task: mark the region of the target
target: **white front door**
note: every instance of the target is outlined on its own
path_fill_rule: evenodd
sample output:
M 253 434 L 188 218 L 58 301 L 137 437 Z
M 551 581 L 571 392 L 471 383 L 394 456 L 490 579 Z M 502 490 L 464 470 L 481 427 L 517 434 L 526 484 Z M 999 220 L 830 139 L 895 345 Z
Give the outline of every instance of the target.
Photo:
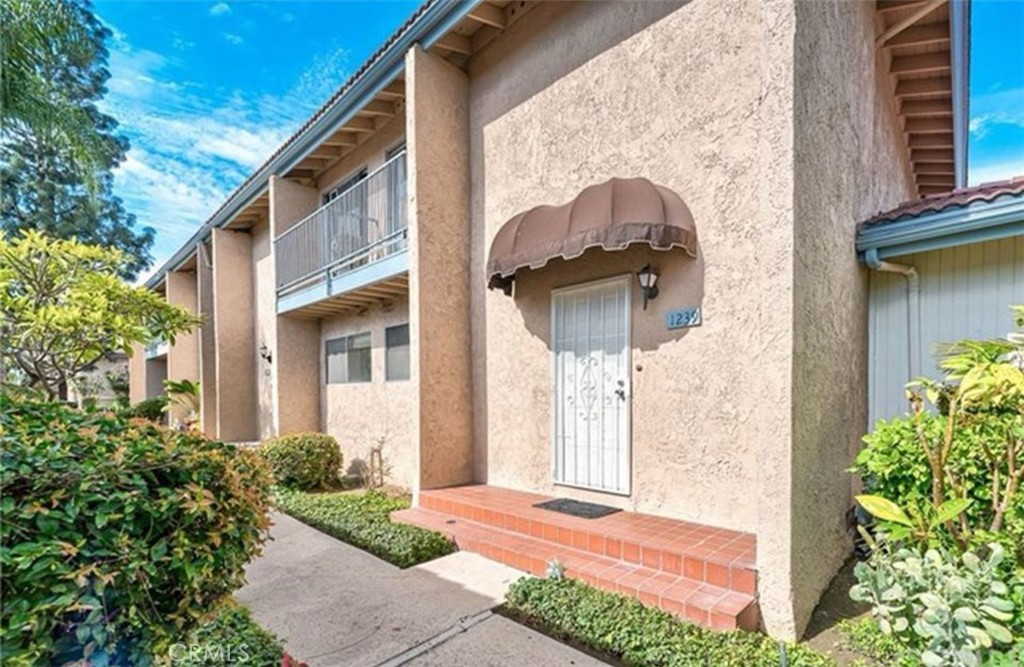
M 553 432 L 554 436 L 553 475 L 556 483 L 628 495 L 630 488 L 630 372 L 629 349 L 630 278 L 623 277 L 552 291 L 552 330 L 554 405 Z

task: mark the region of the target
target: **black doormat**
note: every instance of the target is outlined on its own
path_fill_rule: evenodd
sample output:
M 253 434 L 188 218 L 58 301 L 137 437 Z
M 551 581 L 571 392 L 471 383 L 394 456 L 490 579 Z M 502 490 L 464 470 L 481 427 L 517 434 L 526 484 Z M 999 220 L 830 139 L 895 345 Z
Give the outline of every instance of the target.
M 595 519 L 610 515 L 621 511 L 620 509 L 600 504 L 578 501 L 570 499 L 560 498 L 534 504 L 533 506 L 540 508 L 562 513 L 587 519 Z

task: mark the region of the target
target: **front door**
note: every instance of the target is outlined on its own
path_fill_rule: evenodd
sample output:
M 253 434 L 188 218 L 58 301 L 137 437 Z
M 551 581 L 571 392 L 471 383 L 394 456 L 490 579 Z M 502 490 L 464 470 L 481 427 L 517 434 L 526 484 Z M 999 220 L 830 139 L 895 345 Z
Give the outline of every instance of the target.
M 553 474 L 556 483 L 627 495 L 630 490 L 630 385 L 629 341 L 630 283 L 628 276 L 552 291 L 552 331 L 554 402 L 553 431 L 554 435 Z

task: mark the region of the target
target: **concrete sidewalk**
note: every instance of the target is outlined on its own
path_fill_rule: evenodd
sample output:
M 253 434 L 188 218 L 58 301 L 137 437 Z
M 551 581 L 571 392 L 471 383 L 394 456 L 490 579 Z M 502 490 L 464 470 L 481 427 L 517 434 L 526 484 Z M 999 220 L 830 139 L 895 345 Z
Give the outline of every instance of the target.
M 603 666 L 602 662 L 522 626 L 490 612 L 518 572 L 471 554 L 460 553 L 404 571 L 288 517 L 278 514 L 263 556 L 248 566 L 248 583 L 235 597 L 249 607 L 259 622 L 286 640 L 288 652 L 315 667 L 351 667 L 448 666 L 497 667 L 533 664 L 556 667 L 560 665 Z

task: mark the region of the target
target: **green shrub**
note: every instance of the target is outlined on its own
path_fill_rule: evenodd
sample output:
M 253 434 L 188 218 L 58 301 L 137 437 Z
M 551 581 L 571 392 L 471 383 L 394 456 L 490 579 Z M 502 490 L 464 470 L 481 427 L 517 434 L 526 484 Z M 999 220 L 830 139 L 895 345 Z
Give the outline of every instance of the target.
M 139 418 L 147 419 L 155 423 L 163 423 L 165 418 L 165 413 L 168 402 L 167 396 L 162 395 L 143 400 L 128 407 L 123 409 L 120 414 L 124 419 Z
M 918 440 L 913 418 L 905 417 L 877 423 L 873 432 L 863 437 L 866 447 L 858 454 L 853 471 L 865 482 L 865 493 L 883 497 L 905 508 L 930 503 L 932 498 L 932 476 L 926 456 Z M 976 527 L 988 526 L 992 519 L 992 479 L 986 459 L 986 450 L 1006 440 L 1013 429 L 1019 428 L 1017 414 L 982 413 L 955 428 L 947 469 L 960 482 L 957 497 L 964 497 L 972 501 L 966 512 L 969 523 Z M 1006 514 L 1002 533 L 978 531 L 972 544 L 977 547 L 995 540 L 1010 550 L 1017 562 L 1024 564 L 1024 494 L 1017 494 L 1013 508 Z M 931 440 L 939 439 L 946 428 L 947 417 L 923 411 L 920 417 L 920 426 L 924 435 Z M 1005 479 L 1009 471 L 1004 464 L 1000 479 Z
M 262 460 L 255 454 L 190 433 L 175 432 L 141 420 L 126 420 L 107 412 L 85 413 L 54 404 L 16 403 L 0 397 L 0 578 L 2 663 L 13 665 L 62 664 L 89 657 L 93 665 L 150 665 L 152 656 L 165 654 L 170 643 L 187 632 L 224 597 L 244 583 L 244 565 L 259 551 L 268 527 L 269 475 Z
M 633 598 L 598 590 L 571 579 L 543 579 L 528 577 L 516 581 L 508 590 L 505 608 L 512 616 L 538 627 L 560 639 L 567 640 L 622 660 L 625 664 L 638 667 L 776 667 L 781 664 L 780 648 L 776 642 L 762 634 L 739 631 L 716 632 L 682 621 L 663 611 L 646 607 Z M 803 645 L 786 646 L 789 665 L 793 667 L 826 667 L 834 664 L 831 659 Z
M 981 559 L 970 551 L 955 557 L 932 549 L 923 556 L 911 549 L 900 549 L 894 552 L 884 548 L 876 549 L 869 563 L 858 563 L 854 571 L 859 583 L 849 592 L 854 600 L 871 604 L 873 616 L 884 634 L 893 636 L 903 645 L 915 650 L 922 663 L 928 667 L 947 665 L 975 666 L 981 664 L 977 656 L 994 648 L 1008 649 L 1014 641 L 1011 625 L 1014 619 L 1010 585 L 1002 579 L 1003 549 L 998 544 L 990 546 L 988 557 Z
M 300 433 L 280 437 L 267 441 L 260 447 L 260 451 L 269 464 L 277 484 L 286 487 L 301 490 L 311 490 L 329 487 L 337 482 L 342 463 L 342 456 L 337 442 L 332 436 L 320 433 Z
M 284 653 L 283 644 L 279 638 L 255 622 L 246 608 L 230 601 L 219 607 L 212 619 L 202 622 L 188 638 L 172 646 L 168 652 L 173 665 L 184 667 L 234 667 L 242 664 L 251 667 L 280 667 Z
M 390 522 L 389 515 L 393 511 L 406 508 L 410 505 L 405 500 L 389 498 L 380 492 L 368 492 L 364 494 L 344 493 L 326 493 L 316 494 L 280 489 L 276 494 L 277 505 L 282 511 L 307 524 L 354 546 L 361 548 L 399 567 L 408 567 L 455 552 L 455 546 L 442 534 L 409 525 Z

